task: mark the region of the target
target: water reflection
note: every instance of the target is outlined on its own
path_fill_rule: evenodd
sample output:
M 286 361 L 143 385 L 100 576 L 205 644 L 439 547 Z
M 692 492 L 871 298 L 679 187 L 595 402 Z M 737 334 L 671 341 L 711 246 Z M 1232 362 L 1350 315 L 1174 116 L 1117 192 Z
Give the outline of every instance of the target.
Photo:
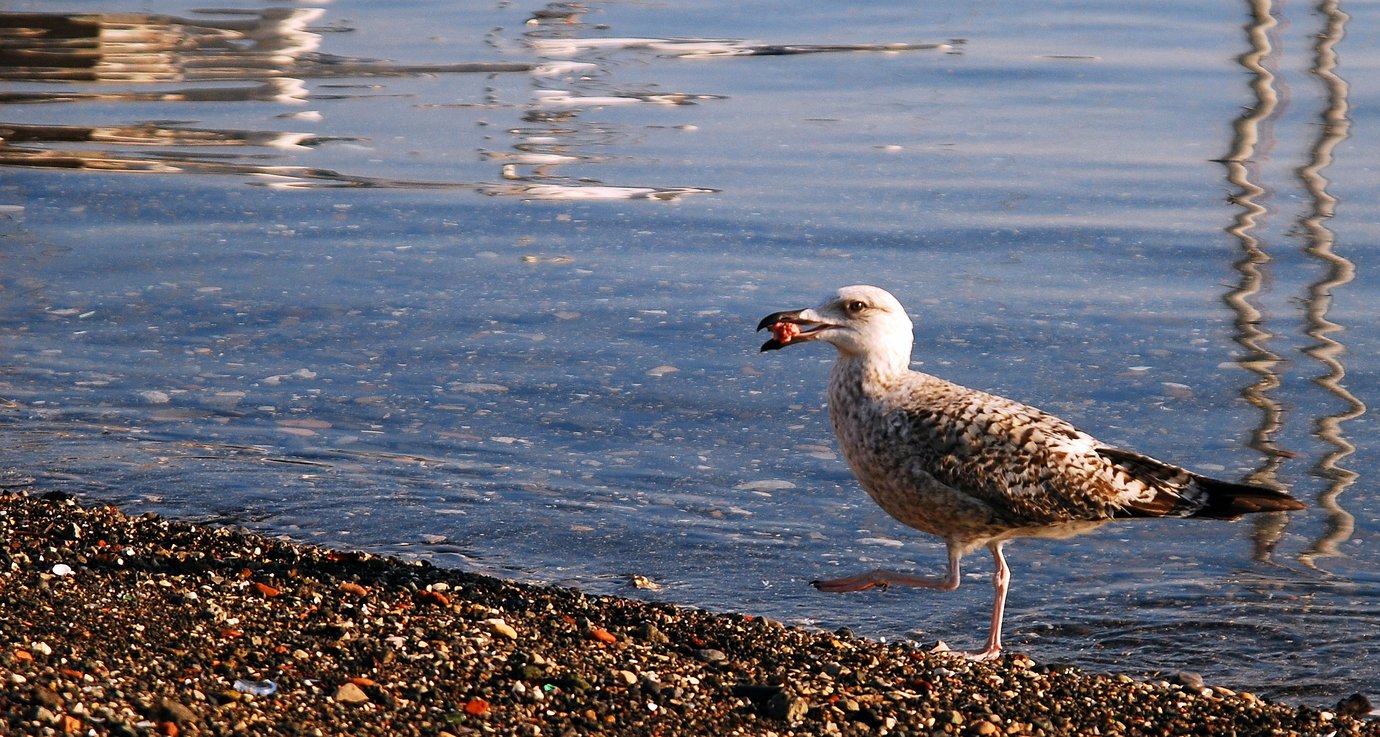
M 1259 179 L 1258 162 L 1267 153 L 1271 143 L 1270 121 L 1279 107 L 1274 75 L 1265 62 L 1274 52 L 1272 34 L 1277 25 L 1270 0 L 1255 0 L 1251 3 L 1252 21 L 1247 27 L 1250 50 L 1237 59 L 1251 74 L 1251 91 L 1256 103 L 1234 122 L 1232 151 L 1222 161 L 1227 168 L 1227 180 L 1237 188 L 1231 201 L 1241 208 L 1227 232 L 1240 242 L 1242 256 L 1233 265 L 1239 275 L 1238 285 L 1223 298 L 1235 314 L 1235 341 L 1245 350 L 1238 363 L 1256 375 L 1255 381 L 1241 390 L 1243 398 L 1261 411 L 1261 418 L 1248 444 L 1262 455 L 1261 465 L 1246 478 L 1252 483 L 1273 484 L 1279 467 L 1289 454 L 1276 446 L 1276 438 L 1283 423 L 1283 407 L 1270 394 L 1281 385 L 1277 371 L 1282 358 L 1268 348 L 1272 336 L 1255 301 L 1266 282 L 1264 268 L 1272 261 L 1263 242 L 1255 233 L 1259 222 L 1270 212 L 1265 203 L 1267 190 L 1254 182 Z M 1257 556 L 1268 556 L 1269 543 L 1257 536 Z
M 284 75 L 302 56 L 319 48 L 321 36 L 307 29 L 308 24 L 320 18 L 326 11 L 316 8 L 276 8 L 250 11 L 214 11 L 223 18 L 186 19 L 173 16 L 130 13 L 0 13 L 0 79 L 16 81 L 116 82 L 141 83 L 198 80 L 231 80 Z M 228 91 L 229 97 L 213 99 L 243 99 L 237 91 Z
M 509 151 L 484 151 L 481 155 L 499 165 L 496 182 L 436 181 L 368 176 L 293 163 L 290 151 L 316 148 L 332 142 L 364 140 L 349 136 L 326 137 L 291 131 L 194 129 L 170 123 L 47 125 L 1 122 L 0 165 L 108 172 L 229 174 L 249 177 L 254 184 L 283 189 L 338 187 L 440 188 L 530 199 L 673 199 L 717 190 L 703 187 L 626 185 L 558 169 L 569 164 L 598 164 L 613 158 L 592 152 L 631 142 L 639 131 L 583 119 L 604 108 L 633 105 L 686 106 L 723 98 L 714 94 L 650 91 L 609 83 L 608 55 L 619 51 L 650 52 L 658 57 L 771 56 L 835 52 L 887 52 L 951 49 L 950 45 L 929 43 L 784 45 L 729 39 L 657 38 L 593 38 L 602 28 L 581 20 L 587 9 L 580 3 L 552 3 L 530 15 L 520 48 L 507 49 L 495 38 L 489 44 L 501 52 L 536 57 L 532 60 L 413 65 L 337 56 L 320 52 L 324 33 L 352 29 L 315 26 L 327 12 L 322 7 L 199 11 L 195 17 L 132 13 L 0 13 L 0 80 L 63 85 L 58 89 L 0 91 L 0 101 L 13 104 L 266 102 L 285 105 L 378 94 L 367 90 L 328 94 L 313 90 L 307 81 L 328 78 L 367 78 L 456 74 L 524 74 L 535 81 L 529 100 L 507 101 L 491 86 L 482 104 L 423 104 L 418 107 L 478 107 L 519 112 L 523 124 L 509 128 L 516 140 Z M 269 148 L 270 152 L 210 155 L 196 150 L 206 146 Z M 279 115 L 290 120 L 319 112 Z M 154 154 L 136 148 L 148 146 L 164 147 Z M 100 89 L 77 89 L 80 84 L 101 85 Z M 121 148 L 92 149 L 88 143 Z
M 323 35 L 309 26 L 326 13 L 320 8 L 275 8 L 255 10 L 215 10 L 197 18 L 131 13 L 0 13 L 0 80 L 69 84 L 61 90 L 0 92 L 0 102 L 15 104 L 64 103 L 188 103 L 257 101 L 291 105 L 343 95 L 311 95 L 305 80 L 344 77 L 408 76 L 430 74 L 530 72 L 539 77 L 565 73 L 577 68 L 568 64 L 545 66 L 527 62 L 482 62 L 436 65 L 404 65 L 318 53 Z M 301 132 L 216 129 L 150 122 L 132 125 L 43 125 L 0 122 L 0 166 L 115 172 L 230 174 L 250 177 L 257 184 L 281 189 L 333 187 L 447 188 L 539 199 L 670 199 L 711 189 L 641 187 L 415 181 L 355 175 L 322 168 L 260 161 L 285 158 L 285 154 L 211 154 L 195 152 L 203 147 L 253 147 L 279 150 L 313 148 L 330 142 L 363 140 L 358 138 L 317 136 Z M 194 86 L 169 89 L 73 90 L 74 83 L 154 85 L 195 82 Z M 165 149 L 155 152 L 137 150 L 151 145 Z M 85 144 L 103 144 L 120 148 L 89 148 Z
M 1327 318 L 1335 290 L 1355 279 L 1355 265 L 1334 250 L 1335 236 L 1325 223 L 1334 215 L 1338 200 L 1328 192 L 1324 172 L 1332 162 L 1334 149 L 1348 137 L 1350 125 L 1348 114 L 1348 83 L 1337 73 L 1338 61 L 1336 47 L 1343 38 L 1349 16 L 1341 10 L 1337 0 L 1323 0 L 1317 7 L 1327 25 L 1316 37 L 1312 73 L 1321 83 L 1325 94 L 1317 141 L 1310 149 L 1310 161 L 1296 172 L 1311 199 L 1312 209 L 1299 222 L 1307 240 L 1306 252 L 1327 267 L 1324 277 L 1310 287 L 1306 305 L 1307 335 L 1316 342 L 1303 352 L 1323 365 L 1325 373 L 1313 379 L 1315 384 L 1341 401 L 1342 408 L 1335 414 L 1318 417 L 1314 432 L 1333 448 L 1319 460 L 1315 471 L 1329 483 L 1316 502 L 1327 514 L 1327 526 L 1322 536 L 1299 557 L 1307 565 L 1313 566 L 1318 558 L 1340 555 L 1339 546 L 1354 534 L 1355 518 L 1339 504 L 1340 497 L 1359 475 L 1338 464 L 1356 449 L 1343 434 L 1342 424 L 1365 413 L 1367 407 L 1342 384 L 1346 371 L 1341 359 L 1346 349 L 1338 338 L 1343 326 Z
M 1243 255 L 1233 264 L 1239 276 L 1238 284 L 1222 298 L 1235 315 L 1235 340 L 1246 352 L 1237 362 L 1257 376 L 1241 393 L 1245 400 L 1260 410 L 1261 416 L 1248 445 L 1262 454 L 1260 466 L 1247 477 L 1253 483 L 1274 484 L 1281 463 L 1294 454 L 1276 444 L 1285 419 L 1284 408 L 1272 393 L 1280 387 L 1281 356 L 1268 348 L 1272 336 L 1256 303 L 1269 284 L 1267 243 L 1256 233 L 1261 223 L 1271 212 L 1260 166 L 1273 144 L 1273 125 L 1282 105 L 1279 84 L 1271 69 L 1278 66 L 1275 9 L 1272 0 L 1251 0 L 1252 21 L 1246 27 L 1250 50 L 1237 59 L 1250 74 L 1254 104 L 1234 122 L 1232 151 L 1224 160 L 1228 181 L 1236 187 L 1231 201 L 1241 209 L 1227 231 L 1238 240 Z M 1312 205 L 1298 223 L 1306 241 L 1305 252 L 1326 267 L 1321 279 L 1310 285 L 1304 303 L 1308 336 L 1315 342 L 1301 351 L 1323 365 L 1326 372 L 1313 383 L 1342 401 L 1343 410 L 1317 419 L 1313 433 L 1333 447 L 1317 464 L 1317 472 L 1330 483 L 1316 503 L 1329 513 L 1327 530 L 1299 560 L 1313 568 L 1315 558 L 1339 555 L 1338 546 L 1352 535 L 1355 519 L 1339 505 L 1339 497 L 1358 475 L 1337 464 L 1356 449 L 1342 434 L 1342 423 L 1365 413 L 1365 405 L 1343 386 L 1345 348 L 1336 335 L 1344 328 L 1327 317 L 1335 289 L 1354 280 L 1355 264 L 1334 251 L 1335 237 L 1325 222 L 1333 216 L 1337 200 L 1327 192 L 1324 171 L 1331 164 L 1335 147 L 1348 136 L 1347 85 L 1337 73 L 1336 46 L 1342 39 L 1348 17 L 1334 0 L 1325 0 L 1317 6 L 1326 26 L 1316 37 L 1311 72 L 1326 90 L 1317 139 L 1309 149 L 1309 161 L 1295 171 Z M 1260 515 L 1253 521 L 1256 559 L 1267 561 L 1287 522 L 1283 515 Z
M 630 37 L 597 37 L 601 27 L 584 20 L 589 8 L 579 3 L 558 2 L 549 4 L 529 16 L 523 45 L 544 60 L 544 67 L 565 69 L 567 74 L 534 75 L 534 92 L 523 117 L 525 125 L 513 131 L 512 152 L 485 152 L 491 158 L 504 161 L 503 178 L 531 184 L 522 192 L 525 197 L 568 199 L 600 196 L 605 187 L 583 185 L 582 180 L 562 173 L 561 166 L 598 161 L 601 157 L 591 151 L 604 150 L 630 132 L 587 119 L 604 107 L 634 105 L 689 105 L 723 98 L 712 94 L 669 93 L 651 92 L 605 81 L 613 75 L 610 56 L 622 52 L 651 52 L 662 58 L 770 56 L 844 52 L 898 52 L 928 50 L 952 51 L 954 45 L 938 43 L 842 44 L 775 44 L 733 39 Z M 692 131 L 695 126 L 683 123 L 675 128 Z

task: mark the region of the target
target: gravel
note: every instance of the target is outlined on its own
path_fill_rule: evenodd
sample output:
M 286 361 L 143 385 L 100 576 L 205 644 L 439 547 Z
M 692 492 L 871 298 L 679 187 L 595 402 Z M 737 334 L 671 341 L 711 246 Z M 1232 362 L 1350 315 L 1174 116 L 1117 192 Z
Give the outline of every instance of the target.
M 1363 716 L 1371 704 L 1360 694 L 1325 709 L 1272 703 L 1248 693 L 1216 688 L 1192 677 L 1141 680 L 1039 664 L 1020 654 L 982 664 L 834 633 L 787 627 L 759 617 L 711 612 L 528 585 L 362 553 L 305 546 L 231 529 L 125 514 L 111 507 L 85 507 L 62 495 L 0 494 L 0 733 L 18 735 L 705 735 L 1380 735 L 1380 723 Z

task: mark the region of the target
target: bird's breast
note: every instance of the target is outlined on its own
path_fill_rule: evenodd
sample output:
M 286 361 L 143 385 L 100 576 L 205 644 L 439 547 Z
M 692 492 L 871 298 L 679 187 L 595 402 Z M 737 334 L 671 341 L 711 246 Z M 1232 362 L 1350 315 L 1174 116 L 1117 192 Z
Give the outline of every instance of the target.
M 862 387 L 845 385 L 831 388 L 830 416 L 842 453 L 865 491 L 888 514 L 907 525 L 946 538 L 970 538 L 987 537 L 1001 532 L 992 511 L 980 501 L 942 482 L 932 472 L 931 462 L 945 442 L 953 442 L 942 431 L 914 421 L 913 413 L 904 410 L 885 394 L 865 391 Z

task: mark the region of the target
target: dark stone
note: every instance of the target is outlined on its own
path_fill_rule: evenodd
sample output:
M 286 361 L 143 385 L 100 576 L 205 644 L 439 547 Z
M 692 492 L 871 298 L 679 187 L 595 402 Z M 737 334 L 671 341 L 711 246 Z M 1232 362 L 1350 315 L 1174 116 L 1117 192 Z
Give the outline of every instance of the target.
M 199 716 L 188 707 L 177 701 L 166 697 L 159 700 L 157 707 L 158 715 L 162 718 L 180 725 L 199 722 Z
M 1338 702 L 1336 709 L 1339 714 L 1352 717 L 1364 717 L 1370 714 L 1374 708 L 1368 698 L 1364 695 L 1360 693 L 1355 693 L 1350 696 Z
M 63 698 L 53 690 L 43 686 L 34 686 L 32 693 L 32 703 L 46 707 L 51 710 L 58 712 L 65 710 L 65 703 Z
M 634 636 L 642 640 L 655 644 L 666 644 L 670 642 L 669 638 L 651 623 L 644 623 L 633 631 Z
M 804 698 L 789 691 L 782 689 L 767 701 L 764 712 L 767 717 L 789 723 L 795 723 L 804 719 L 810 708 L 809 702 Z

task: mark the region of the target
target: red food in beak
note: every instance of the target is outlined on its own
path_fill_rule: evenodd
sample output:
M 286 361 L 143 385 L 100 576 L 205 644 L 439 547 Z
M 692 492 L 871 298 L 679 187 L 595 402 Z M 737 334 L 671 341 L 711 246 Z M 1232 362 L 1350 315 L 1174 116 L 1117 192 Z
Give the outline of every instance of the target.
M 777 322 L 772 325 L 770 329 L 775 339 L 782 344 L 789 344 L 793 338 L 799 335 L 801 331 L 798 325 L 794 323 L 784 322 Z

